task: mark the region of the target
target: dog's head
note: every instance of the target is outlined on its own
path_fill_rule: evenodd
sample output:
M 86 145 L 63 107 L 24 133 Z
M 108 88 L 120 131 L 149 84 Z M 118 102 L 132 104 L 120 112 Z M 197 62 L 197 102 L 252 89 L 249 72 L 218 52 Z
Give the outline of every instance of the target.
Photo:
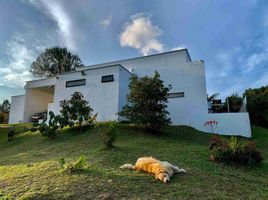
M 169 183 L 170 181 L 170 177 L 168 173 L 164 172 L 159 172 L 156 176 L 155 178 L 159 180 L 164 182 L 165 183 Z

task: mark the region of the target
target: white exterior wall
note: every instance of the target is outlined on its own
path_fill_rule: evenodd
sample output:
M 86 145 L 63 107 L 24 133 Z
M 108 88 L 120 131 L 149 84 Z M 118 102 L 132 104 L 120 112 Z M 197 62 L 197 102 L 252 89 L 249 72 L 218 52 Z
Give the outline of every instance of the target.
M 186 97 L 180 98 L 169 99 L 168 108 L 170 115 L 171 120 L 173 124 L 183 124 L 188 123 L 188 119 L 195 115 L 203 115 L 208 113 L 207 98 L 206 84 L 205 75 L 204 62 L 200 61 L 191 62 L 189 56 L 186 51 L 176 51 L 174 52 L 161 54 L 120 61 L 97 65 L 89 66 L 92 67 L 101 67 L 110 64 L 120 64 L 130 71 L 140 76 L 153 76 L 154 72 L 157 71 L 160 73 L 160 77 L 164 82 L 167 87 L 170 83 L 172 86 L 171 92 L 184 92 L 185 96 Z
M 117 65 L 118 66 L 113 66 L 102 68 L 89 70 L 85 70 L 85 76 L 82 76 L 80 72 L 66 74 L 59 76 L 59 78 L 56 82 L 54 100 L 54 106 L 53 104 L 55 114 L 59 114 L 60 108 L 60 101 L 66 99 L 70 99 L 72 94 L 75 92 L 81 92 L 84 96 L 87 101 L 89 101 L 89 105 L 94 109 L 93 113 L 99 112 L 98 113 L 97 121 L 102 121 L 117 120 L 118 118 L 117 114 L 119 110 L 119 70 L 126 71 L 121 66 Z M 86 79 L 86 85 L 81 86 L 69 87 L 65 87 L 67 81 L 77 80 L 79 79 Z M 101 76 L 112 75 L 114 76 L 114 82 L 101 83 Z
M 11 104 L 9 118 L 9 124 L 14 124 L 23 122 L 24 105 L 25 100 L 25 96 L 24 95 L 21 95 L 17 96 L 12 96 L 11 99 Z
M 34 114 L 38 112 L 43 112 L 47 110 L 48 108 L 48 104 L 53 101 L 53 93 L 50 93 L 42 91 L 42 89 L 38 88 L 28 88 L 30 89 L 26 89 L 25 97 L 25 101 L 24 108 L 25 106 L 23 122 L 31 122 L 31 118 L 33 115 Z
M 251 130 L 249 116 L 247 112 L 242 112 L 240 113 L 220 113 L 208 114 L 200 116 L 196 116 L 188 119 L 188 122 L 184 124 L 190 126 L 191 126 L 201 131 L 207 132 L 211 131 L 205 127 L 204 124 L 207 121 L 214 120 L 218 122 L 218 124 L 214 132 L 223 135 L 231 135 L 247 137 L 251 137 Z
M 127 101 L 126 97 L 129 92 L 129 87 L 128 87 L 130 80 L 131 74 L 125 70 L 124 69 L 120 69 L 119 74 L 119 95 L 118 110 L 119 108 L 118 112 L 122 111 L 123 106 L 127 103 Z

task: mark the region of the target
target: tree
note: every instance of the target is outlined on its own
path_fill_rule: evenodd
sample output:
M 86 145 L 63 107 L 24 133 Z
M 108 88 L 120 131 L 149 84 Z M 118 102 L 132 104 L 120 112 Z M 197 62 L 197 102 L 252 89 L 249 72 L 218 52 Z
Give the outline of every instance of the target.
M 36 61 L 33 62 L 31 66 L 30 72 L 32 73 L 34 77 L 42 77 L 40 78 L 52 77 L 58 74 L 71 71 L 75 71 L 76 69 L 84 66 L 79 56 L 72 53 L 65 47 L 64 48 L 60 47 L 53 47 L 47 49 L 37 57 Z
M 239 112 L 243 103 L 243 98 L 241 97 L 236 93 L 235 93 L 230 96 L 226 98 L 224 106 L 226 109 L 228 106 L 227 104 L 229 103 L 229 111 L 232 112 Z
M 5 99 L 1 105 L 0 103 L 0 112 L 9 113 L 10 109 L 10 104 L 9 100 Z
M 268 128 L 268 84 L 267 86 L 253 89 L 250 88 L 245 91 L 244 96 L 246 96 L 247 100 L 247 110 L 249 113 L 250 118 L 252 123 L 256 125 Z
M 93 110 L 88 104 L 90 103 L 84 99 L 83 95 L 79 92 L 74 92 L 74 94 L 72 94 L 71 99 L 67 100 L 63 100 L 60 104 L 60 105 L 62 108 L 60 112 L 61 114 L 61 120 L 62 126 L 70 125 L 72 128 L 74 125 L 75 121 L 78 121 L 79 129 L 82 130 L 82 122 L 85 121 L 89 120 L 91 113 Z
M 140 78 L 136 75 L 134 75 L 130 78 L 130 82 L 129 86 L 130 92 L 127 96 L 127 104 L 123 108 L 119 115 L 129 120 L 137 125 L 145 128 L 151 131 L 156 133 L 165 126 L 171 123 L 170 118 L 167 116 L 169 113 L 166 108 L 167 108 L 167 98 L 170 88 L 164 86 L 163 82 L 160 78 L 160 74 L 156 71 L 153 77 L 149 77 L 147 76 Z

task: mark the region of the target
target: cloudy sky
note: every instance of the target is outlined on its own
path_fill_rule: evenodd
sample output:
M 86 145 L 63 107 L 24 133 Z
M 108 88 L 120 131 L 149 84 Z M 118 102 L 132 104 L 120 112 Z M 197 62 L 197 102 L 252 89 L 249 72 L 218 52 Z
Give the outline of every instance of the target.
M 208 93 L 218 92 L 224 97 L 235 92 L 242 93 L 246 88 L 263 86 L 268 84 L 268 1 L 262 0 L 243 0 L 239 1 L 227 0 L 222 1 L 196 0 L 107 0 L 103 1 L 95 0 L 78 0 L 74 1 L 46 0 L 11 0 L 0 2 L 0 102 L 5 98 L 9 99 L 11 95 L 23 94 L 25 81 L 32 79 L 29 69 L 32 62 L 45 48 L 58 45 L 67 47 L 80 56 L 85 65 L 89 65 L 103 62 L 140 56 L 182 48 L 188 48 L 193 60 L 201 59 L 205 60 Z

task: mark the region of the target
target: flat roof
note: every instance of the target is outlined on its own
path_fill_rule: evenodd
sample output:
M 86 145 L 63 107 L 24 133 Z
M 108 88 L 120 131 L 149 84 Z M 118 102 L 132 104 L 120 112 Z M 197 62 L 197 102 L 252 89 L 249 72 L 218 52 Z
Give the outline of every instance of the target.
M 130 60 L 134 60 L 138 59 L 151 57 L 156 56 L 167 54 L 183 51 L 187 51 L 186 52 L 191 62 L 192 60 L 189 53 L 187 48 L 182 48 L 184 49 L 181 49 L 169 51 L 164 52 L 155 54 L 151 54 L 151 55 L 135 57 L 126 59 L 110 61 L 108 62 L 95 64 L 86 66 L 85 68 L 78 69 L 75 71 L 79 71 L 84 70 L 90 68 L 92 68 L 93 65 L 96 69 L 98 67 L 96 66 L 103 65 L 107 65 L 105 64 L 109 65 L 114 63 L 127 61 Z

